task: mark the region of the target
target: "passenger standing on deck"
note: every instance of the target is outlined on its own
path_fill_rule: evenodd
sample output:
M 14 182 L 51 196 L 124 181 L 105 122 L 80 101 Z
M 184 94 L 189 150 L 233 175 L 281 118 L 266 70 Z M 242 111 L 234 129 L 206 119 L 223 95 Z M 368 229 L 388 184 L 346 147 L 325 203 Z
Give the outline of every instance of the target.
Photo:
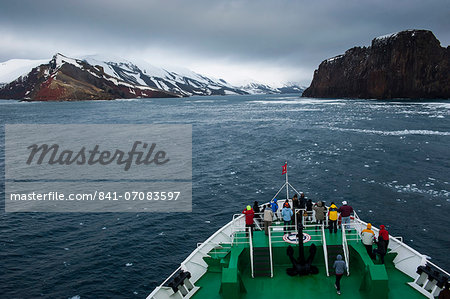
M 286 203 L 288 204 L 284 206 L 282 210 L 282 217 L 284 221 L 284 233 L 289 232 L 289 225 L 291 224 L 291 220 L 293 213 L 291 208 L 290 207 L 289 203 Z
M 306 211 L 308 216 L 307 219 L 308 221 L 312 221 L 312 210 L 313 204 L 311 199 L 308 199 L 306 202 Z
M 246 209 L 243 212 L 244 215 L 245 213 L 246 230 L 248 229 L 246 228 L 250 228 L 250 231 L 252 237 L 253 230 L 253 226 L 254 226 L 253 222 L 254 216 L 254 212 L 250 205 L 248 205 Z
M 265 234 L 268 235 L 268 231 L 270 226 L 271 226 L 273 218 L 273 212 L 270 206 L 270 204 L 267 204 L 264 210 L 264 226 Z
M 299 204 L 299 208 L 301 209 L 305 209 L 306 205 L 306 201 L 305 196 L 303 192 L 301 192 L 300 195 Z
M 343 201 L 342 203 L 343 205 L 338 210 L 339 213 L 341 213 L 343 227 L 349 232 L 351 231 L 350 222 L 350 217 L 352 212 L 353 214 L 353 208 L 349 205 L 347 205 L 347 201 Z
M 374 233 L 372 229 L 371 231 L 371 223 L 367 223 L 367 228 L 362 231 L 361 234 L 361 238 L 362 242 L 366 248 L 366 250 L 370 258 L 374 259 L 376 257 L 374 256 L 372 247 L 374 240 Z
M 296 208 L 297 210 L 299 207 L 299 203 L 298 196 L 299 195 L 295 194 L 292 199 L 292 206 L 294 213 Z
M 301 211 L 297 211 L 296 213 L 296 210 L 300 209 L 300 203 L 298 199 L 298 195 L 296 194 L 295 194 L 292 200 L 292 208 L 294 215 L 294 221 L 295 223 L 295 218 L 297 219 L 297 223 L 300 223 L 301 221 Z
M 323 223 L 326 209 L 323 204 L 322 201 L 318 201 L 314 206 L 313 209 L 315 212 L 315 220 L 317 224 L 321 224 Z
M 374 254 L 378 254 L 380 255 L 381 263 L 384 264 L 384 256 L 385 256 L 387 252 L 387 248 L 386 243 L 382 236 L 380 234 L 378 237 L 378 241 L 376 242 L 377 246 L 377 249 L 374 249 L 373 252 Z
M 347 269 L 345 261 L 342 260 L 342 256 L 339 254 L 338 256 L 337 254 L 336 260 L 333 265 L 333 267 L 335 270 L 336 279 L 335 283 L 335 287 L 337 290 L 337 294 L 341 295 L 340 288 L 340 281 L 344 273 Z
M 258 220 L 262 218 L 261 215 L 260 207 L 259 206 L 258 201 L 254 201 L 253 209 L 255 214 L 256 219 L 258 219 Z
M 388 248 L 389 240 L 389 234 L 387 230 L 386 230 L 384 225 L 380 225 L 379 237 L 381 235 L 384 241 L 385 241 L 386 249 Z
M 271 205 L 274 216 L 274 220 L 275 222 L 278 218 L 278 214 L 277 216 L 278 206 L 276 197 L 273 201 L 273 203 Z
M 337 233 L 337 226 L 338 212 L 337 206 L 332 201 L 330 207 L 328 211 L 329 227 L 329 232 L 332 233 L 334 229 L 334 233 Z

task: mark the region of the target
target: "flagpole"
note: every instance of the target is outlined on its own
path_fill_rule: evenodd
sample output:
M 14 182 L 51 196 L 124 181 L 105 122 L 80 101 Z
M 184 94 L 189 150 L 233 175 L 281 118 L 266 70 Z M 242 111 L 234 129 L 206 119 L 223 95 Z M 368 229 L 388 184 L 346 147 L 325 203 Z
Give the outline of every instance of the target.
M 289 200 L 289 194 L 288 190 L 289 186 L 288 179 L 288 165 L 286 160 L 286 192 L 287 200 Z

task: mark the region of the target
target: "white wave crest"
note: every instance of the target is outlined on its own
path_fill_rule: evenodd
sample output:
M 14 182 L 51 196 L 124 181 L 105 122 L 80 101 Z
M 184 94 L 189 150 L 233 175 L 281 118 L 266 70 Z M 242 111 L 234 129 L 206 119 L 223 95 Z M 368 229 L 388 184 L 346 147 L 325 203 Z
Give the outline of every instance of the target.
M 450 132 L 435 131 L 429 130 L 410 130 L 388 131 L 374 130 L 362 129 L 358 129 L 342 128 L 332 127 L 331 130 L 344 131 L 357 132 L 359 133 L 374 134 L 390 136 L 394 136 L 415 135 L 431 135 L 450 136 Z
M 345 102 L 342 100 L 320 100 L 305 98 L 294 98 L 291 100 L 287 100 L 290 98 L 280 98 L 280 100 L 259 100 L 251 101 L 252 103 L 265 104 L 277 105 L 278 104 L 295 104 L 308 105 L 315 104 L 313 105 L 320 104 L 324 104 L 341 105 L 345 105 Z
M 446 190 L 438 190 L 419 188 L 416 184 L 412 184 L 400 185 L 389 183 L 381 183 L 381 185 L 397 190 L 397 192 L 402 193 L 418 193 L 427 195 L 435 197 L 449 197 L 450 195 L 450 191 Z M 428 187 L 427 184 L 424 186 Z
M 191 100 L 193 101 L 189 101 L 187 102 L 198 103 L 214 103 L 217 101 L 213 100 Z

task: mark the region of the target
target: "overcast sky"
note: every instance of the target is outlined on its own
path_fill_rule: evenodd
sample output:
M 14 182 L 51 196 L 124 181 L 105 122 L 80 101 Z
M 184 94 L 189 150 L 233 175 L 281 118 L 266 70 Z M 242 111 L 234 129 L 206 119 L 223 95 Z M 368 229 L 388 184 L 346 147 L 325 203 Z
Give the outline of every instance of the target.
M 368 46 L 374 37 L 411 28 L 432 30 L 443 46 L 448 46 L 450 39 L 450 0 L 313 0 L 306 1 L 284 0 L 225 1 L 217 0 L 132 0 L 124 1 L 102 0 L 0 0 L 0 61 L 16 58 L 42 59 L 49 58 L 58 51 L 68 56 L 80 56 L 99 53 L 113 55 L 130 59 L 143 59 L 155 65 L 173 65 L 186 67 L 203 74 L 225 79 L 234 84 L 251 79 L 268 83 L 279 83 L 289 81 L 309 85 L 313 72 L 322 60 L 342 53 L 354 46 Z

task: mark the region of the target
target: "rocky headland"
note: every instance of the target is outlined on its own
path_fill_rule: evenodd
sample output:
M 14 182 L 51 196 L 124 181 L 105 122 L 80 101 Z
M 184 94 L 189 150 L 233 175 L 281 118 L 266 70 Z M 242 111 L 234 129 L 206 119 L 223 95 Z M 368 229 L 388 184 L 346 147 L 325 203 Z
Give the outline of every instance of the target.
M 445 48 L 441 46 L 439 41 L 430 30 L 407 30 L 373 39 L 370 47 L 355 47 L 348 50 L 344 54 L 323 61 L 315 72 L 311 85 L 303 93 L 303 97 L 332 98 L 341 97 L 346 98 L 389 99 L 400 98 L 423 99 L 450 99 L 450 67 L 449 63 L 450 57 L 450 47 Z

